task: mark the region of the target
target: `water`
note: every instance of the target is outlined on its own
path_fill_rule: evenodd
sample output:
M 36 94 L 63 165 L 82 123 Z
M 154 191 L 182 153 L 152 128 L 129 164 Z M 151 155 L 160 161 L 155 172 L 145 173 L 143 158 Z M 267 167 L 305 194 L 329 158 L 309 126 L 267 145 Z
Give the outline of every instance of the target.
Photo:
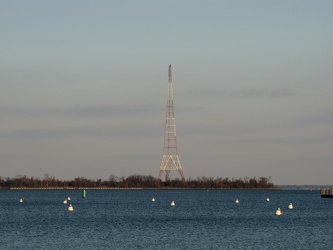
M 0 243 L 1 249 L 333 249 L 333 233 L 332 220 L 333 199 L 321 199 L 319 191 L 296 191 L 280 190 L 276 191 L 196 190 L 87 190 L 87 199 L 81 198 L 82 190 L 42 190 L 38 191 L 0 190 Z M 67 206 L 62 203 L 69 195 L 74 208 L 74 212 L 67 212 Z M 279 206 L 284 213 L 280 218 L 274 214 Z M 291 201 L 295 208 L 289 211 L 288 206 Z M 174 199 L 176 207 L 169 205 Z M 234 203 L 237 197 L 241 203 Z M 17 202 L 23 197 L 24 203 Z M 270 197 L 270 202 L 266 202 L 266 197 Z M 150 200 L 155 197 L 155 204 Z

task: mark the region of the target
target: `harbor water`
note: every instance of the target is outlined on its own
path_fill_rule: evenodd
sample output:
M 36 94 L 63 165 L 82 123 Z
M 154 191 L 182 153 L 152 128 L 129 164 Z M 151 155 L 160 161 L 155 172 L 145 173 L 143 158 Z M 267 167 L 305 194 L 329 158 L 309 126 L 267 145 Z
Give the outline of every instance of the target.
M 320 191 L 300 190 L 158 190 L 86 190 L 87 196 L 83 199 L 81 190 L 0 190 L 0 249 L 165 249 L 333 249 L 333 199 L 320 199 Z M 284 213 L 280 216 L 274 215 L 278 207 Z M 68 205 L 72 204 L 74 211 L 68 211 Z M 293 203 L 293 209 L 288 209 L 289 203 Z M 68 204 L 62 204 L 69 197 Z M 176 206 L 170 205 L 173 200 Z

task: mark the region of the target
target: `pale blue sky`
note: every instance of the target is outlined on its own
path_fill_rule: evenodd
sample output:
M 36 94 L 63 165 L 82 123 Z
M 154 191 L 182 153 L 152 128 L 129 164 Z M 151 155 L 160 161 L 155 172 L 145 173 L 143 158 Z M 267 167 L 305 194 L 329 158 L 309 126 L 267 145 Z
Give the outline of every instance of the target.
M 79 176 L 95 179 L 107 179 L 112 174 L 122 177 L 132 174 L 157 175 L 162 160 L 168 65 L 172 63 L 178 146 L 185 177 L 236 177 L 271 176 L 274 184 L 333 184 L 333 70 L 333 1 L 239 1 L 235 0 L 225 1 L 140 1 L 136 0 L 120 1 L 34 1 L 0 0 L 0 118 L 0 177 L 22 175 L 42 177 L 47 173 L 61 179 L 71 179 Z

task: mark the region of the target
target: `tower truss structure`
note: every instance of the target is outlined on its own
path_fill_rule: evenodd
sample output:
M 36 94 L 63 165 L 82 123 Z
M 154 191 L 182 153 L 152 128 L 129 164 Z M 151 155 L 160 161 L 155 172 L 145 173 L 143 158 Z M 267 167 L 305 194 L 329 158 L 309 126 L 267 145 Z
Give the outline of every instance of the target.
M 168 74 L 168 90 L 166 110 L 166 117 L 164 135 L 164 140 L 163 155 L 159 173 L 158 178 L 161 179 L 163 173 L 165 173 L 165 180 L 168 181 L 169 179 L 169 174 L 171 170 L 175 170 L 179 172 L 180 175 L 183 182 L 185 182 L 185 180 L 181 164 L 179 159 L 177 142 L 176 135 L 176 128 L 174 110 L 174 104 L 172 82 L 172 76 L 171 65 L 170 63 Z

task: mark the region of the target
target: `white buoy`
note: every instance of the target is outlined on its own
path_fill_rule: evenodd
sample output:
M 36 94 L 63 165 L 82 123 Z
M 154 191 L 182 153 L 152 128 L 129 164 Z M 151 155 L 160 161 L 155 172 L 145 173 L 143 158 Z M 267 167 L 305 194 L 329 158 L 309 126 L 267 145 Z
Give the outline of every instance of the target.
M 270 200 L 270 198 L 266 198 L 266 201 L 269 202 Z
M 291 202 L 288 207 L 289 209 L 293 209 L 293 204 Z
M 235 203 L 238 204 L 239 202 L 238 198 L 237 200 L 236 198 Z
M 66 199 L 69 201 L 72 199 L 69 197 Z
M 173 200 L 171 203 L 172 208 L 174 205 L 175 207 L 175 202 Z
M 18 201 L 21 203 L 23 203 L 23 199 L 22 198 Z
M 73 204 L 69 204 L 68 211 L 74 211 L 74 209 L 72 205 Z
M 155 198 L 153 196 L 152 201 L 153 202 L 155 202 Z
M 276 212 L 277 217 L 278 216 L 281 216 L 282 214 L 282 212 L 280 208 L 278 208 Z
M 67 204 L 67 200 L 65 200 L 64 199 L 63 204 Z

